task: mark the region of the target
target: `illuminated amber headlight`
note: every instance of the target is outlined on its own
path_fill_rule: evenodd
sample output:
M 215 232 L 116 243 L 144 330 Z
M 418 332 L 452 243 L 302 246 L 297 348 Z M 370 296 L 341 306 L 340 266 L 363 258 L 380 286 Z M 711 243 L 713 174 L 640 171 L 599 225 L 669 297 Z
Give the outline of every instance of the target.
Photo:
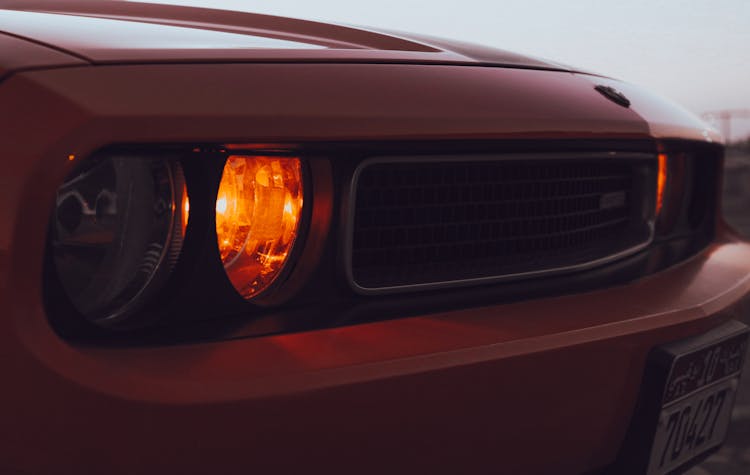
M 176 160 L 133 156 L 110 156 L 86 161 L 74 171 L 58 189 L 49 239 L 51 253 L 60 286 L 75 309 L 89 321 L 106 326 L 119 325 L 137 312 L 164 284 L 181 250 L 184 232 L 183 223 L 187 223 L 186 192 L 181 166 Z
M 300 159 L 285 157 L 243 156 L 230 156 L 225 164 L 216 200 L 216 229 L 219 252 L 226 272 L 235 289 L 246 299 L 253 298 L 267 289 L 278 277 L 289 260 L 291 252 L 299 233 L 299 226 L 303 204 L 303 189 L 302 168 Z
M 656 209 L 657 231 L 663 234 L 672 231 L 679 217 L 683 204 L 685 181 L 686 157 L 682 154 L 671 154 L 659 153 L 658 158 L 657 191 L 656 200 Z
M 658 154 L 658 159 L 657 191 L 656 208 L 656 216 L 660 216 L 664 201 L 664 196 L 668 175 L 668 163 L 666 154 Z

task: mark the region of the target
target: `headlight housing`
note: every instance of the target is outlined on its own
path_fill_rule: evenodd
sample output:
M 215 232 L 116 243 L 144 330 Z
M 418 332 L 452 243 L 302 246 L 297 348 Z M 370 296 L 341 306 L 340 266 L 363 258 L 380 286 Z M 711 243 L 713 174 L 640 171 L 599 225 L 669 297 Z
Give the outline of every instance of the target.
M 57 191 L 50 235 L 51 252 L 60 285 L 75 309 L 89 321 L 105 326 L 118 324 L 138 310 L 165 282 L 180 253 L 188 211 L 182 202 L 187 196 L 182 170 L 178 161 L 125 155 L 112 155 L 84 162 L 71 173 Z
M 45 295 L 53 323 L 64 333 L 98 334 L 100 329 L 133 330 L 158 324 L 166 328 L 175 322 L 259 313 L 259 309 L 281 305 L 299 290 L 317 259 L 306 259 L 300 269 L 296 264 L 308 235 L 312 199 L 305 186 L 309 172 L 306 160 L 279 152 L 263 154 L 221 147 L 159 147 L 111 146 L 80 160 L 57 189 L 48 235 Z M 329 222 L 320 215 L 316 233 L 316 257 Z
M 657 192 L 656 205 L 656 231 L 663 234 L 672 232 L 677 224 L 685 206 L 685 190 L 688 177 L 686 176 L 689 158 L 683 153 L 658 153 L 658 162 Z

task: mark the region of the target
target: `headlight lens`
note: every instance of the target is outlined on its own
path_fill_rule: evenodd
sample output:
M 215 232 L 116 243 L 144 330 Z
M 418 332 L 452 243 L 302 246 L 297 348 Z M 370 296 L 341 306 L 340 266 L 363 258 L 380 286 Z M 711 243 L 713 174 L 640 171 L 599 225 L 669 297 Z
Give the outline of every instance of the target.
M 660 215 L 663 206 L 664 198 L 664 194 L 668 176 L 668 166 L 667 155 L 662 153 L 658 155 L 658 165 L 657 188 L 656 211 L 656 216 Z
M 187 218 L 187 207 L 181 202 L 187 197 L 181 168 L 178 161 L 127 156 L 112 156 L 98 160 L 92 160 L 89 165 L 75 171 L 58 190 L 50 238 L 54 262 L 60 283 L 74 307 L 89 320 L 105 325 L 118 323 L 143 305 L 157 288 L 163 285 L 180 252 Z
M 666 234 L 673 231 L 682 213 L 685 189 L 687 157 L 682 153 L 660 154 L 658 156 L 658 167 L 656 209 L 656 223 L 657 231 L 661 234 Z
M 303 204 L 303 185 L 301 161 L 296 158 L 234 155 L 228 158 L 224 167 L 216 201 L 216 229 L 219 252 L 226 272 L 235 289 L 246 299 L 253 298 L 268 288 L 278 277 L 287 262 L 299 232 L 299 225 Z

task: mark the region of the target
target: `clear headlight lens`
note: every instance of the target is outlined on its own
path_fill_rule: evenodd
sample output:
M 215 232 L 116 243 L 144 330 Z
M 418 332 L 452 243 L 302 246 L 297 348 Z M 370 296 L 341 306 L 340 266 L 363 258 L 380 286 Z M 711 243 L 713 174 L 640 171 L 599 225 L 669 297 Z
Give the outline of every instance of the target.
M 89 320 L 103 324 L 118 323 L 145 303 L 155 290 L 163 285 L 180 252 L 189 208 L 182 171 L 177 161 L 129 156 L 113 156 L 94 161 L 86 167 L 77 169 L 58 190 L 50 238 L 54 262 L 61 285 L 74 307 Z
M 253 156 L 230 156 L 225 165 L 216 200 L 216 229 L 219 252 L 227 274 L 235 289 L 247 300 L 265 291 L 277 278 L 287 262 L 298 235 L 303 203 L 303 183 L 301 162 L 298 158 Z

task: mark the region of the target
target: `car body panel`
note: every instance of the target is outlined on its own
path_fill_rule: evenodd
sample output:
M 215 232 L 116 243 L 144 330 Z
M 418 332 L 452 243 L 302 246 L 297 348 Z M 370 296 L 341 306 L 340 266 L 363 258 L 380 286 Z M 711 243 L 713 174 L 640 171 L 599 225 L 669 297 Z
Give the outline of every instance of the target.
M 532 68 L 566 70 L 563 66 L 501 50 L 445 40 L 409 38 L 409 34 L 395 34 L 360 28 L 246 13 L 165 5 L 155 5 L 121 2 L 93 1 L 5 1 L 0 6 L 9 10 L 0 11 L 0 30 L 41 41 L 75 53 L 96 63 L 202 61 L 291 61 L 366 62 L 404 62 L 468 64 L 489 64 Z
M 465 468 L 474 472 L 577 473 L 605 465 L 613 460 L 629 424 L 647 353 L 656 344 L 698 334 L 742 312 L 734 302 L 750 289 L 750 245 L 730 240 L 712 247 L 685 264 L 627 286 L 595 292 L 304 333 L 157 348 L 104 349 L 73 347 L 61 341 L 46 325 L 42 307 L 24 304 L 31 289 L 13 285 L 14 305 L 4 305 L 3 350 L 13 354 L 13 364 L 3 369 L 17 383 L 3 390 L 6 404 L 16 408 L 4 421 L 7 453 L 0 463 L 50 474 L 59 466 L 85 467 L 92 472 L 129 473 L 142 470 L 191 472 L 191 468 L 210 466 L 226 474 L 246 468 L 286 471 L 303 464 L 376 474 L 398 462 L 400 468 L 451 473 Z M 45 447 L 45 457 L 30 457 L 27 447 Z M 50 394 L 33 405 L 23 404 L 30 394 Z M 124 447 L 138 457 L 121 459 L 112 467 Z M 544 457 L 534 457 L 529 447 L 544 446 Z M 294 447 L 295 458 L 284 457 L 285 447 Z M 69 451 L 68 444 L 89 450 Z M 373 452 L 381 454 L 378 460 L 368 459 Z
M 26 40 L 0 33 L 0 80 L 13 73 L 26 70 L 72 66 L 83 66 L 89 63 L 78 58 L 42 45 L 36 44 Z
M 725 138 L 721 136 L 720 132 L 683 107 L 665 98 L 641 88 L 619 80 L 588 75 L 576 74 L 580 78 L 584 79 L 594 85 L 601 85 L 610 86 L 623 93 L 631 102 L 631 108 L 635 111 L 648 123 L 650 136 L 659 139 L 679 138 L 712 143 L 710 142 L 724 143 Z

